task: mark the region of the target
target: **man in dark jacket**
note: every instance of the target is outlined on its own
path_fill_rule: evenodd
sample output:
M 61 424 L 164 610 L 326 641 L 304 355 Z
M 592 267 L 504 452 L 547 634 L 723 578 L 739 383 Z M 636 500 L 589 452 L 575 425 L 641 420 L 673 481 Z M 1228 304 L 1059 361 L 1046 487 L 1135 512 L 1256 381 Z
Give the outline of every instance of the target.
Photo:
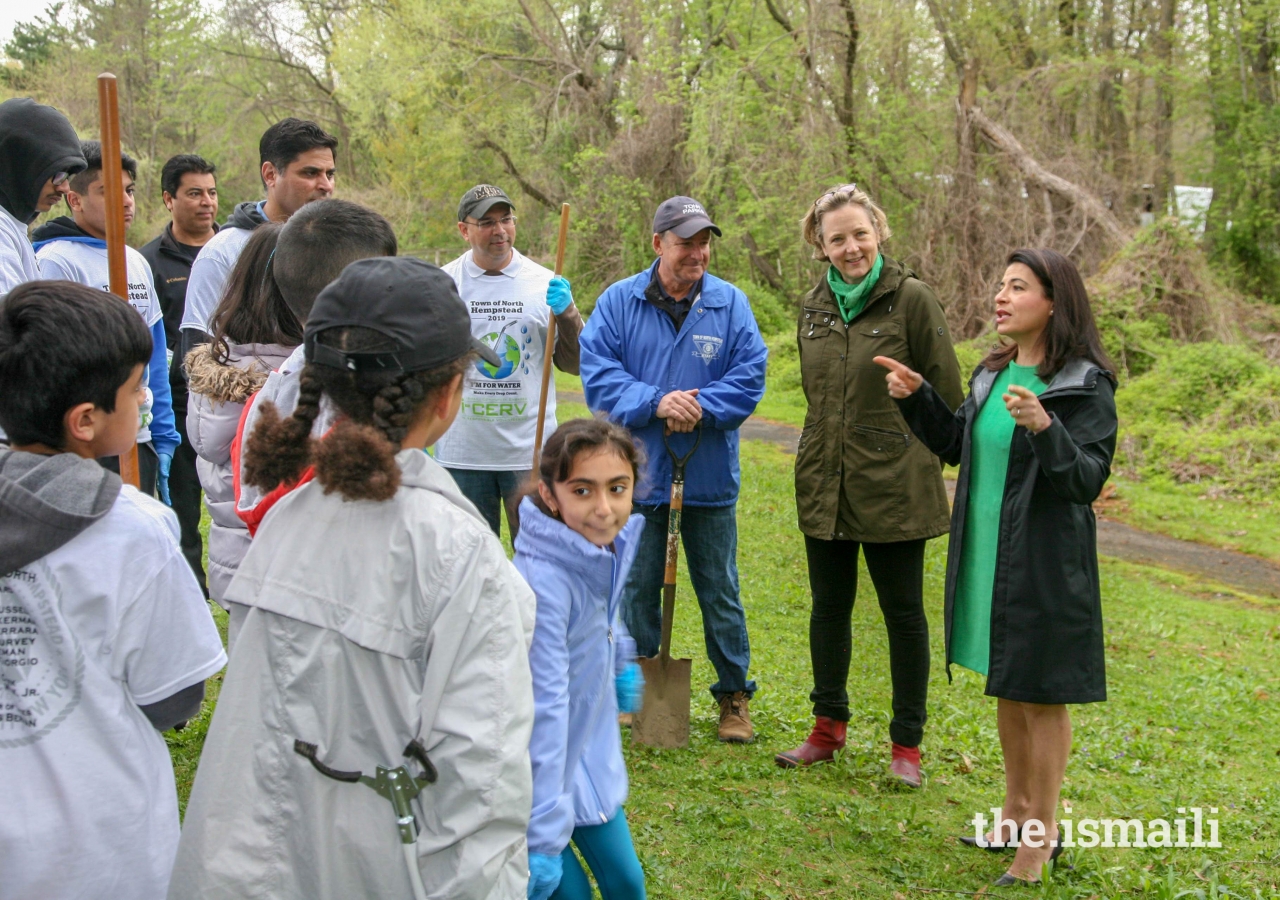
M 40 213 L 48 212 L 69 189 L 69 178 L 88 166 L 81 152 L 80 141 L 67 118 L 53 107 L 42 105 L 28 98 L 15 98 L 0 104 L 0 210 L 0 298 L 21 283 L 40 278 L 38 265 L 26 229 Z
M 169 377 L 176 427 L 182 439 L 173 459 L 169 485 L 172 504 L 181 526 L 181 542 L 183 553 L 207 597 L 206 581 L 202 563 L 203 551 L 199 527 L 201 511 L 201 488 L 196 468 L 196 455 L 186 432 L 187 396 L 186 378 L 179 351 L 180 325 L 184 311 L 187 285 L 192 265 L 201 249 L 217 232 L 218 199 L 214 165 L 195 154 L 180 154 L 169 159 L 163 167 L 161 177 L 162 199 L 172 218 L 161 234 L 140 250 L 151 268 L 162 311 L 167 347 L 170 356 Z

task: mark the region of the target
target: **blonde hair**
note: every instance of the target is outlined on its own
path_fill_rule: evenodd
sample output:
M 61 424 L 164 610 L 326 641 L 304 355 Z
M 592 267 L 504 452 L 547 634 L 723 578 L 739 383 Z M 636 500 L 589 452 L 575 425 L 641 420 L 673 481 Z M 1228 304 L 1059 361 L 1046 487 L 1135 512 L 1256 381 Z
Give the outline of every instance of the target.
M 892 235 L 885 212 L 869 196 L 866 192 L 859 189 L 856 184 L 846 184 L 829 189 L 815 201 L 800 222 L 804 240 L 815 248 L 814 259 L 826 259 L 823 247 L 822 219 L 826 213 L 850 205 L 860 206 L 867 214 L 875 230 L 880 243 L 887 241 Z

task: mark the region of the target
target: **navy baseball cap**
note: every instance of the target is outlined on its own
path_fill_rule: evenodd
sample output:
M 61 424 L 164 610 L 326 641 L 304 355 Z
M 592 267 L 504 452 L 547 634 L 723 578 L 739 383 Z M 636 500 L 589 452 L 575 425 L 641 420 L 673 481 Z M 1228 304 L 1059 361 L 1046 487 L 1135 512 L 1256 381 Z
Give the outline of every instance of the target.
M 705 229 L 710 229 L 717 237 L 722 236 L 721 230 L 711 221 L 702 205 L 692 198 L 685 196 L 677 196 L 664 201 L 657 209 L 653 223 L 653 231 L 656 235 L 670 230 L 680 238 L 686 239 Z
M 306 362 L 359 372 L 401 373 L 431 369 L 450 363 L 473 351 L 494 367 L 502 363 L 493 350 L 472 336 L 470 316 L 452 278 L 441 269 L 420 259 L 409 257 L 377 257 L 353 261 L 317 297 L 303 332 Z M 396 349 L 348 351 L 317 342 L 317 336 L 330 328 L 359 326 L 384 334 Z

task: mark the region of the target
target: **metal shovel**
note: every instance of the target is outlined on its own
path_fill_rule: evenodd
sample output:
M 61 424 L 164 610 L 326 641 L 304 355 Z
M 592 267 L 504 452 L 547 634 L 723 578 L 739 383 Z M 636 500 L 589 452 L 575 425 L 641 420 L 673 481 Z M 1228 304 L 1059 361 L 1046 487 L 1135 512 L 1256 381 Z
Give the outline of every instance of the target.
M 664 442 L 672 462 L 672 479 L 664 580 L 661 642 L 658 657 L 638 660 L 645 680 L 643 704 L 632 723 L 632 740 L 637 743 L 662 748 L 681 748 L 687 745 L 689 737 L 692 659 L 671 659 L 670 649 L 675 603 L 677 570 L 683 502 L 685 467 L 700 443 L 702 432 L 699 422 L 693 447 L 682 457 L 677 456 L 671 447 L 668 435 L 664 434 Z

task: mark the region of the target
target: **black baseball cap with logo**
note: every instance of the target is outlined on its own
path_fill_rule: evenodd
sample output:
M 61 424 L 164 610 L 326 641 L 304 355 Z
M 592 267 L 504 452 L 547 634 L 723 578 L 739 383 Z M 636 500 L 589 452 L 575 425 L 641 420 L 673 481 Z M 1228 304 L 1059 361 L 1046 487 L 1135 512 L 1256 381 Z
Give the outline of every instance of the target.
M 672 230 L 679 238 L 686 239 L 708 228 L 718 237 L 722 236 L 721 230 L 713 223 L 700 203 L 692 198 L 685 196 L 675 196 L 663 202 L 657 209 L 653 222 L 653 231 L 656 235 Z
M 478 220 L 493 206 L 499 204 L 504 204 L 514 210 L 514 204 L 502 189 L 493 185 L 485 184 L 479 184 L 467 191 L 461 199 L 458 210 L 458 221 L 463 223 L 469 216 Z
M 413 257 L 378 257 L 354 261 L 317 296 L 304 331 L 305 358 L 308 363 L 360 372 L 400 373 L 432 369 L 450 363 L 475 350 L 489 365 L 501 365 L 495 352 L 472 336 L 470 316 L 452 278 L 440 268 Z M 316 338 L 326 330 L 341 327 L 362 327 L 381 333 L 396 346 L 392 349 L 348 351 L 318 342 Z

